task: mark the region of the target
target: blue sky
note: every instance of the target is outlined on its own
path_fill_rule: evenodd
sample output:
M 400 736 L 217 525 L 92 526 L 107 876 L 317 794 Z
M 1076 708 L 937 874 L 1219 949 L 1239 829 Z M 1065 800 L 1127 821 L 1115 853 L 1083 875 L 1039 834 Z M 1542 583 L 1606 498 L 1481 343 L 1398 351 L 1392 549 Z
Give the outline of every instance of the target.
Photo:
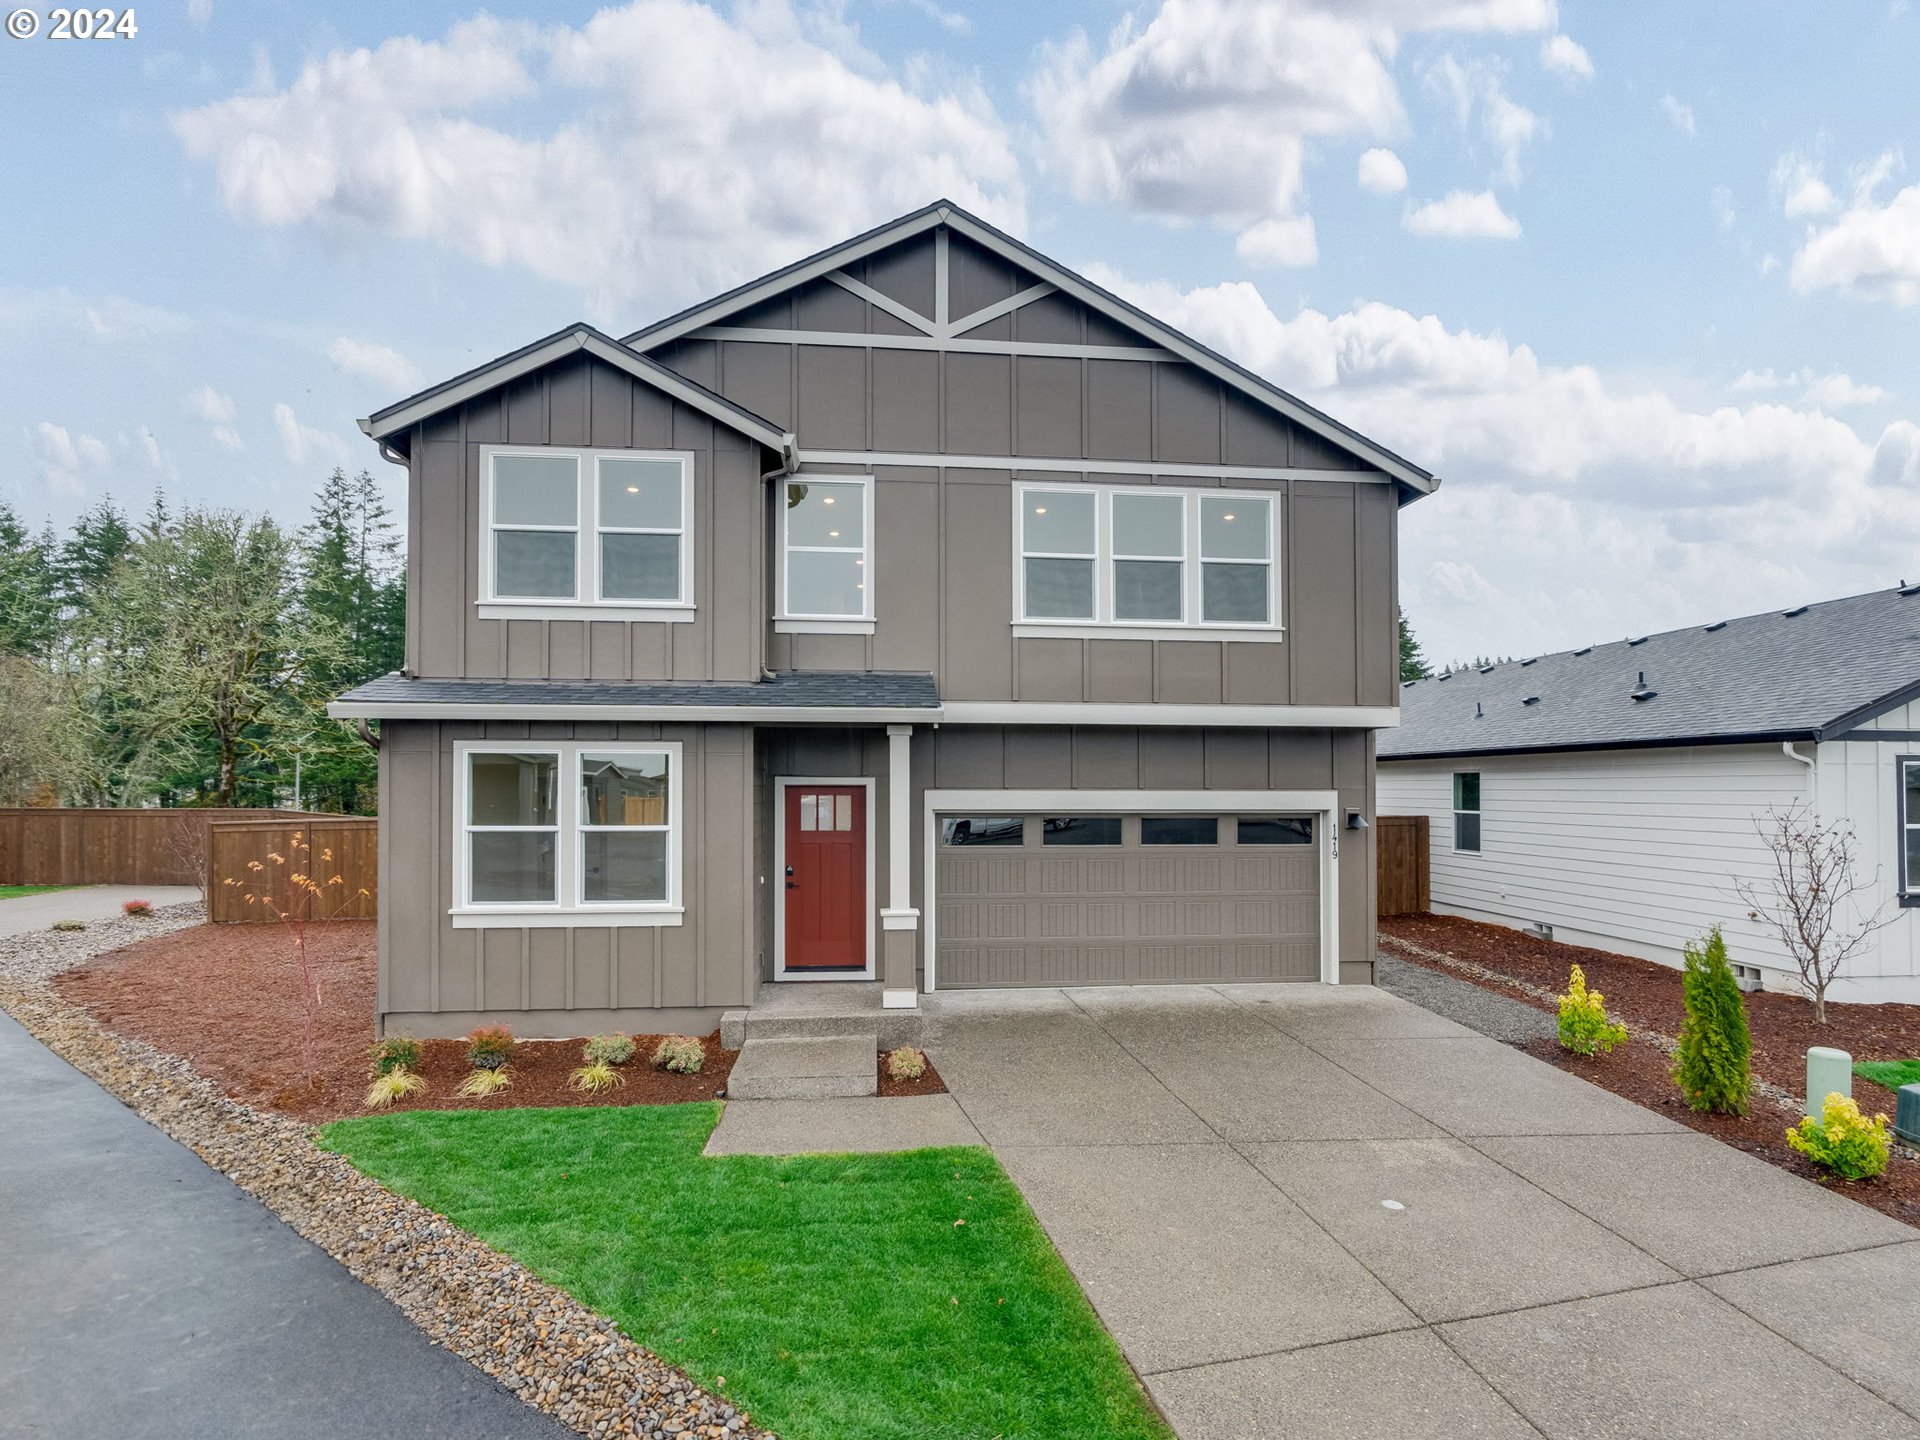
M 945 192 L 1446 477 L 1442 491 L 1403 513 L 1403 597 L 1436 656 L 1533 652 L 1871 588 L 1920 575 L 1920 181 L 1912 76 L 1920 64 L 1920 19 L 1900 3 L 1608 6 L 1533 0 L 1175 0 L 1047 6 L 934 0 L 516 7 L 250 4 L 197 0 L 137 7 L 139 35 L 116 41 L 0 40 L 0 206 L 1 494 L 30 521 L 62 523 L 104 494 L 139 510 L 159 482 L 176 498 L 298 515 L 332 464 L 365 465 L 400 490 L 352 421 L 394 398 L 581 317 L 619 332 Z

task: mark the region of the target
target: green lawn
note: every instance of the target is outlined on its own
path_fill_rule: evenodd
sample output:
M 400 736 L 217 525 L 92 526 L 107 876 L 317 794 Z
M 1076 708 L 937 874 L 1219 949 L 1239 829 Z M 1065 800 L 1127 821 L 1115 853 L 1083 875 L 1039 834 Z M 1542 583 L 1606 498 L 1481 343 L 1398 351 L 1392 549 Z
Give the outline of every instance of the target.
M 9 886 L 0 886 L 0 899 L 7 899 L 58 891 L 76 887 L 57 885 L 11 885 Z
M 384 1184 L 447 1216 L 618 1323 L 632 1338 L 726 1394 L 783 1437 L 936 1439 L 1168 1440 L 1122 1359 L 1008 1177 L 984 1149 L 950 1149 L 867 1156 L 702 1157 L 720 1107 L 710 1104 L 402 1114 L 341 1121 L 324 1128 L 322 1141 Z
M 1872 1061 L 1855 1063 L 1853 1070 L 1856 1075 L 1896 1091 L 1903 1085 L 1920 1083 L 1920 1058 L 1901 1061 Z

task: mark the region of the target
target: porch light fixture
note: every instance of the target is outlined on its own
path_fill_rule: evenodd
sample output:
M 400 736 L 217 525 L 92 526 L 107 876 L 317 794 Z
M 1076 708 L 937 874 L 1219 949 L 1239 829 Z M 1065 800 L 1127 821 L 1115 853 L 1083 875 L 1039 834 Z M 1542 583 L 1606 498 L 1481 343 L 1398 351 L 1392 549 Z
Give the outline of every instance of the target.
M 1370 828 L 1362 812 L 1357 810 L 1347 811 L 1345 828 L 1354 831 L 1363 831 Z

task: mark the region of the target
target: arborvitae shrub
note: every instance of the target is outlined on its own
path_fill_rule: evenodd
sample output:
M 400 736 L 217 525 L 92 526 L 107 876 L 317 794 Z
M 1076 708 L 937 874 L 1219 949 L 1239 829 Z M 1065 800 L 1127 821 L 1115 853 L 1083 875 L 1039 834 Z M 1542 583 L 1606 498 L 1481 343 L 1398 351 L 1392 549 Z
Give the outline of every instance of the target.
M 1683 987 L 1686 1016 L 1679 1034 L 1673 1075 L 1689 1105 L 1698 1111 L 1743 1115 L 1747 1114 L 1752 1084 L 1750 1068 L 1751 1040 L 1743 999 L 1728 960 L 1726 944 L 1718 926 L 1701 942 L 1688 943 L 1684 949 Z

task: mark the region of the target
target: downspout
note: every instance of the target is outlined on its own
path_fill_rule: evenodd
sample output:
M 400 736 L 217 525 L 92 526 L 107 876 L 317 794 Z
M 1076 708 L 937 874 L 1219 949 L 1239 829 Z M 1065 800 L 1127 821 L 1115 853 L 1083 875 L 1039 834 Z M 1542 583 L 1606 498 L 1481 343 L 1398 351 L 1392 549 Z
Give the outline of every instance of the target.
M 781 437 L 781 465 L 762 474 L 763 484 L 794 473 L 798 466 L 797 435 L 793 432 L 784 432 Z M 760 668 L 762 681 L 772 681 L 777 677 L 763 662 Z
M 1782 752 L 1786 757 L 1807 767 L 1809 799 L 1813 798 L 1812 794 L 1816 769 L 1816 760 L 1812 757 L 1802 754 L 1796 749 L 1794 741 L 1782 741 L 1781 746 Z

